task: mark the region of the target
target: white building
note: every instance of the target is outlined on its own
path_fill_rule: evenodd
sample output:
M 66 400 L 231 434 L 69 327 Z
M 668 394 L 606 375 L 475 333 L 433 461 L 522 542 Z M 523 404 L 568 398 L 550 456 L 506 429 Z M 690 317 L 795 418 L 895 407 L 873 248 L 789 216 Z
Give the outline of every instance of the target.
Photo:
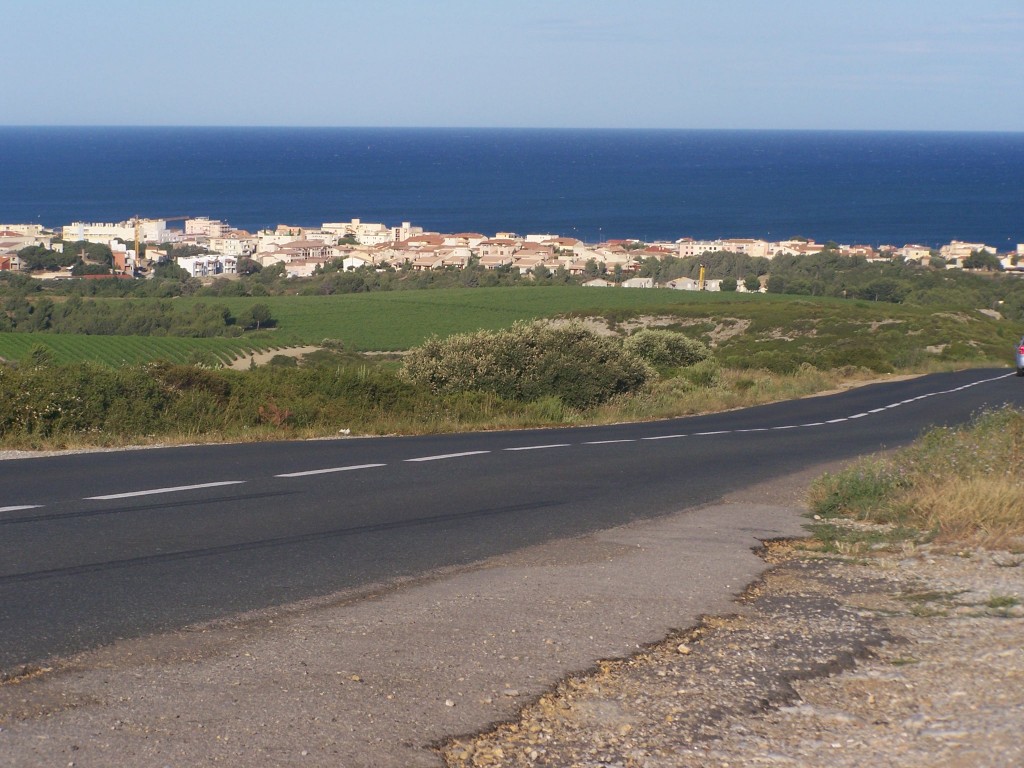
M 744 238 L 705 240 L 695 240 L 691 238 L 684 238 L 676 241 L 679 257 L 683 258 L 700 256 L 706 253 L 728 252 L 742 254 L 752 257 L 768 258 L 771 254 L 771 244 L 763 240 Z
M 685 238 L 677 241 L 679 249 L 678 254 L 680 258 L 686 258 L 700 256 L 707 253 L 721 252 L 727 250 L 723 240 L 695 240 L 691 238 Z
M 649 277 L 636 277 L 625 280 L 620 285 L 625 288 L 655 288 L 655 282 L 653 278 Z
M 126 243 L 134 241 L 136 234 L 136 226 L 138 226 L 140 241 L 148 243 L 160 243 L 167 242 L 169 238 L 166 219 L 141 219 L 137 221 L 128 221 L 116 223 L 96 223 L 76 222 L 62 227 L 62 239 L 69 242 L 84 241 L 108 245 L 116 238 Z
M 953 240 L 950 244 L 942 246 L 939 251 L 940 255 L 948 261 L 955 260 L 962 261 L 968 258 L 975 252 L 987 252 L 993 255 L 997 254 L 997 248 L 980 243 L 971 243 Z
M 40 234 L 27 234 L 23 230 L 13 229 L 6 229 L 4 225 L 0 225 L 0 254 L 14 254 L 21 249 L 32 246 L 51 247 L 50 237 Z
M 663 286 L 678 290 L 696 291 L 700 290 L 700 284 L 698 280 L 685 277 L 681 277 L 666 282 Z M 721 279 L 705 279 L 704 290 L 707 291 L 717 292 L 721 290 Z
M 423 233 L 423 227 L 413 227 L 410 222 L 402 222 L 401 226 L 395 227 L 388 227 L 382 223 L 366 223 L 357 218 L 353 218 L 350 222 L 335 222 L 323 223 L 321 230 L 335 234 L 340 238 L 348 236 L 354 238 L 359 244 L 371 246 L 381 245 L 404 241 Z
M 38 238 L 43 236 L 44 230 L 44 226 L 37 224 L 0 224 L 0 232 L 9 233 L 13 233 L 18 236 L 27 237 L 33 237 Z
M 906 261 L 915 261 L 920 263 L 924 263 L 930 258 L 931 250 L 928 246 L 924 246 L 915 244 L 907 244 L 895 252 L 897 256 L 901 257 Z
M 215 254 L 206 254 L 186 257 L 178 257 L 175 262 L 193 277 L 206 277 L 224 274 L 237 274 L 237 259 L 230 256 L 222 256 Z
M 185 220 L 185 234 L 203 236 L 211 238 L 222 237 L 231 230 L 230 226 L 226 223 L 219 220 L 212 220 L 207 217 L 197 217 Z
M 342 259 L 342 270 L 349 271 L 366 267 L 374 267 L 375 263 L 372 257 L 366 254 L 359 255 L 352 253 Z
M 251 255 L 256 247 L 256 239 L 249 233 L 242 230 L 233 230 L 221 236 L 209 238 L 208 244 L 211 251 L 220 254 L 237 258 Z

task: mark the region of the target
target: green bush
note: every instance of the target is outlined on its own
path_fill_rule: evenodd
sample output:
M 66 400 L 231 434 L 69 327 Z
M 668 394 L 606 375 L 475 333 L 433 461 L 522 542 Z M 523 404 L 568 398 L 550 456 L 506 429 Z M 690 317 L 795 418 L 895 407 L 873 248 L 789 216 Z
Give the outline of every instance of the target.
M 266 363 L 271 366 L 284 367 L 298 367 L 298 360 L 293 356 L 282 354 L 276 354 Z
M 128 435 L 145 435 L 160 429 L 169 397 L 162 385 L 143 367 L 127 367 L 116 369 L 90 363 L 0 369 L 0 436 L 13 435 L 48 438 L 95 432 Z
M 681 372 L 681 377 L 698 388 L 702 388 L 706 389 L 715 387 L 720 384 L 720 370 L 717 364 L 712 360 L 706 360 L 689 367 Z
M 625 351 L 658 368 L 680 367 L 694 365 L 711 358 L 711 351 L 706 345 L 683 334 L 671 331 L 658 329 L 642 329 L 626 338 L 623 343 Z
M 492 392 L 507 400 L 528 402 L 551 396 L 560 398 L 565 405 L 583 409 L 604 402 L 618 394 L 637 391 L 653 376 L 652 371 L 643 361 L 625 351 L 620 340 L 598 336 L 577 323 L 561 327 L 540 323 L 520 323 L 506 330 L 478 332 L 431 339 L 412 351 L 404 360 L 402 375 L 410 382 L 427 386 L 436 393 L 479 391 Z

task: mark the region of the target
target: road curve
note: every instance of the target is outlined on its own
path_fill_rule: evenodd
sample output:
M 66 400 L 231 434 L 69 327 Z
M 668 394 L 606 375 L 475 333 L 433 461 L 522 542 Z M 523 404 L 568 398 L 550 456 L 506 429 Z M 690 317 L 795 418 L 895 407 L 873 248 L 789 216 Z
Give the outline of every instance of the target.
M 558 538 L 576 536 L 710 502 L 728 493 L 808 466 L 908 443 L 929 426 L 959 424 L 984 407 L 1024 406 L 1024 385 L 1004 369 L 948 373 L 863 387 L 840 394 L 693 418 L 599 427 L 431 436 L 186 447 L 153 450 L 75 454 L 0 462 L 0 672 L 128 638 L 251 610 L 466 564 Z

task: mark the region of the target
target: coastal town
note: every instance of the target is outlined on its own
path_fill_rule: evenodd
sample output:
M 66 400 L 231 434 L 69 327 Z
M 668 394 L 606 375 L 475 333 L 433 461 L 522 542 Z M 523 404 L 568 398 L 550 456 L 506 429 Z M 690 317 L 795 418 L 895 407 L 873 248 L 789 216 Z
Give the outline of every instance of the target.
M 287 277 L 310 277 L 325 265 L 341 263 L 342 269 L 408 269 L 420 271 L 464 268 L 473 263 L 485 269 L 513 270 L 525 275 L 562 270 L 592 286 L 656 287 L 652 278 L 635 276 L 646 259 L 698 257 L 721 252 L 771 259 L 781 255 L 797 256 L 819 253 L 826 250 L 881 263 L 897 260 L 953 269 L 972 268 L 983 255 L 985 268 L 1024 274 L 1024 243 L 1006 253 L 984 243 L 953 241 L 937 249 L 917 244 L 871 246 L 818 243 L 801 237 L 772 242 L 753 238 L 697 239 L 684 237 L 673 242 L 647 242 L 631 239 L 615 239 L 593 244 L 561 235 L 498 232 L 491 236 L 476 232 L 434 233 L 405 221 L 395 227 L 354 218 L 346 222 L 327 222 L 316 228 L 282 225 L 253 233 L 232 227 L 225 221 L 202 217 L 137 218 L 116 223 L 77 222 L 51 230 L 37 224 L 0 224 L 0 271 L 29 271 L 19 253 L 32 247 L 61 252 L 69 245 L 85 242 L 108 246 L 112 252 L 111 276 L 144 278 L 152 274 L 151 266 L 172 260 L 193 278 L 230 277 L 251 269 L 281 265 Z M 665 283 L 663 287 L 691 290 L 720 290 L 721 280 L 680 278 Z M 36 277 L 53 279 L 72 277 L 69 268 L 30 272 Z M 751 290 L 741 282 L 737 290 Z

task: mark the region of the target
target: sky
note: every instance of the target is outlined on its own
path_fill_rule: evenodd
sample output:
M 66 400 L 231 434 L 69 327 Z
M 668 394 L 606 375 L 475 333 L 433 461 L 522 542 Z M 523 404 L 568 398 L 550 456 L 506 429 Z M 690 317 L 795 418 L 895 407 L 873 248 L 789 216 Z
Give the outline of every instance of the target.
M 5 26 L 0 125 L 162 125 L 919 130 L 1024 131 L 1024 2 L 1020 0 L 307 0 L 91 0 L 6 0 L 2 16 Z

